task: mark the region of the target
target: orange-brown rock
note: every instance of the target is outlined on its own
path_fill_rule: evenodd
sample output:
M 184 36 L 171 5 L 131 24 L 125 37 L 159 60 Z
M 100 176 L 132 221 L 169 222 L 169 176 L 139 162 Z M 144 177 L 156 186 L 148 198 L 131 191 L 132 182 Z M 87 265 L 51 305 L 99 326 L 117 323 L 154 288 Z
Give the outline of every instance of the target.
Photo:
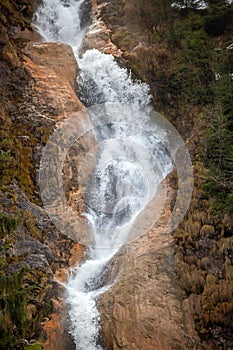
M 29 43 L 25 50 L 25 61 L 24 65 L 34 79 L 35 83 L 33 87 L 35 95 L 41 106 L 43 106 L 45 110 L 49 111 L 53 110 L 52 116 L 48 116 L 58 120 L 61 118 L 68 117 L 69 114 L 83 109 L 83 105 L 79 100 L 75 92 L 76 83 L 76 79 L 78 72 L 78 67 L 72 49 L 69 45 L 62 43 Z
M 46 334 L 46 340 L 43 346 L 43 350 L 63 350 L 70 349 L 68 350 L 76 349 L 70 335 L 69 334 L 68 329 L 67 312 L 63 296 L 64 290 L 64 285 L 67 281 L 69 274 L 69 268 L 72 268 L 81 263 L 84 259 L 85 247 L 79 243 L 75 243 L 72 247 L 70 253 L 70 257 L 68 263 L 68 267 L 64 267 L 59 269 L 55 271 L 54 276 L 55 280 L 57 281 L 59 286 L 58 289 L 59 299 L 52 299 L 53 307 L 53 313 L 42 323 L 43 329 Z
M 44 331 L 46 332 L 47 338 L 46 342 L 43 345 L 43 350 L 63 350 L 67 349 L 71 350 L 76 348 L 75 347 L 68 333 L 68 331 L 66 324 L 66 318 L 64 312 L 64 305 L 63 303 L 59 303 L 57 300 L 53 300 L 53 307 L 55 312 L 51 315 L 50 314 L 50 319 L 45 321 L 43 324 Z
M 84 258 L 85 248 L 84 246 L 78 243 L 74 243 L 71 249 L 70 253 L 70 257 L 68 263 L 68 267 L 70 268 L 74 267 L 82 262 L 83 258 Z M 56 271 L 54 275 L 54 276 L 56 280 L 62 283 L 66 283 L 68 278 L 69 273 L 69 269 L 67 268 L 62 268 L 57 270 Z
M 21 30 L 19 28 L 15 35 L 15 38 L 20 38 L 28 40 L 35 42 L 41 42 L 43 41 L 43 37 L 40 34 L 36 29 L 32 23 L 30 30 L 29 29 Z
M 53 312 L 48 319 L 44 321 L 42 325 L 43 329 L 46 334 L 46 340 L 43 346 L 43 350 L 65 350 L 69 348 L 69 350 L 75 349 L 74 344 L 68 332 L 67 312 L 64 301 L 62 297 L 60 297 L 59 300 L 55 299 L 52 300 L 53 304 Z M 70 256 L 68 264 L 68 267 L 59 269 L 55 271 L 54 276 L 55 280 L 59 282 L 59 294 L 62 295 L 64 291 L 64 285 L 67 281 L 69 274 L 69 268 L 75 267 L 78 263 L 79 265 L 84 258 L 85 247 L 79 243 L 75 243 L 72 248 L 70 252 Z
M 78 243 L 74 243 L 72 247 L 69 255 L 70 255 L 67 266 L 56 270 L 54 274 L 54 278 L 57 283 L 57 297 L 52 298 L 53 309 L 53 313 L 49 315 L 49 316 L 42 324 L 43 330 L 46 335 L 46 340 L 43 345 L 43 350 L 64 350 L 68 349 L 70 350 L 74 349 L 75 350 L 75 346 L 71 337 L 69 333 L 68 319 L 67 315 L 67 311 L 63 295 L 65 290 L 65 284 L 67 281 L 69 274 L 69 269 L 74 267 L 82 262 L 84 258 L 85 251 L 85 247 Z
M 88 29 L 83 42 L 82 47 L 82 51 L 85 52 L 86 50 L 95 48 L 102 52 L 107 54 L 111 54 L 116 57 L 121 57 L 122 53 L 120 49 L 118 49 L 116 45 L 112 43 L 111 38 L 111 31 L 107 27 L 103 20 L 101 19 L 100 14 L 102 7 L 107 5 L 105 3 L 97 6 L 95 1 L 92 1 L 93 15 L 93 19 L 92 23 Z
M 46 137 L 48 129 L 52 130 L 51 126 L 60 125 L 63 120 L 70 121 L 62 130 L 66 140 L 79 133 L 81 135 L 86 127 L 91 128 L 91 123 L 84 106 L 77 97 L 76 91 L 78 68 L 72 49 L 69 45 L 62 43 L 29 43 L 25 50 L 25 60 L 24 65 L 34 80 L 31 89 L 33 103 L 29 103 L 31 117 L 39 126 L 43 125 L 43 142 L 47 141 Z M 66 158 L 63 168 L 63 177 L 59 179 L 60 183 L 56 178 L 57 187 L 63 188 L 66 194 L 67 206 L 69 209 L 64 219 L 67 222 L 74 219 L 74 211 L 77 215 L 82 209 L 82 192 L 79 186 L 79 181 L 78 177 L 79 165 L 82 164 L 82 159 L 89 150 L 96 146 L 95 138 L 91 132 L 89 132 L 75 139 L 72 144 L 64 148 L 63 156 Z M 80 237 L 68 236 L 78 242 Z M 86 168 L 85 176 L 89 176 Z M 46 191 L 55 190 L 50 188 L 46 189 Z M 63 166 L 58 161 L 58 166 Z M 56 169 L 52 172 L 56 175 Z M 65 209 L 62 213 L 65 215 Z
M 59 126 L 64 121 L 71 119 L 77 121 L 78 125 L 77 128 L 82 129 L 86 123 L 90 124 L 89 118 L 85 112 L 85 108 L 76 95 L 76 81 L 79 70 L 71 46 L 61 43 L 29 42 L 24 51 L 24 66 L 32 77 L 31 88 L 27 93 L 26 100 L 29 103 L 24 103 L 26 122 L 35 126 L 37 130 L 41 130 L 41 141 L 46 144 L 48 137 L 53 131 L 54 126 Z M 64 288 L 70 268 L 81 262 L 84 256 L 85 249 L 84 245 L 80 244 L 65 236 L 53 227 L 51 231 L 43 239 L 56 255 L 56 262 L 53 263 L 54 279 L 54 291 L 49 294 L 53 296 L 53 312 L 43 323 L 43 329 L 46 334 L 46 340 L 43 346 L 45 350 L 55 350 L 73 349 L 74 345 L 69 335 L 67 327 L 67 316 L 63 296 Z M 62 186 L 66 195 L 67 205 L 71 210 L 67 213 L 71 216 L 64 219 L 70 221 L 78 215 L 82 206 L 82 192 L 79 186 L 77 179 L 78 164 L 89 150 L 95 146 L 95 139 L 91 132 L 75 141 L 66 156 L 65 164 L 63 164 L 63 172 L 64 174 Z M 69 135 L 67 137 L 72 136 L 73 131 L 72 126 L 68 125 L 66 131 Z M 85 176 L 89 176 L 86 168 Z
M 123 248 L 121 252 L 114 259 L 113 266 L 118 265 L 117 270 L 121 271 L 120 272 L 114 285 L 109 291 L 105 293 L 99 302 L 103 331 L 103 335 L 106 347 L 106 350 L 153 350 L 198 349 L 198 341 L 190 315 L 191 311 L 189 306 L 184 303 L 185 295 L 180 289 L 174 269 L 174 244 L 172 236 L 167 230 L 166 226 L 170 213 L 171 191 L 169 196 L 163 212 L 159 220 L 149 232 Z

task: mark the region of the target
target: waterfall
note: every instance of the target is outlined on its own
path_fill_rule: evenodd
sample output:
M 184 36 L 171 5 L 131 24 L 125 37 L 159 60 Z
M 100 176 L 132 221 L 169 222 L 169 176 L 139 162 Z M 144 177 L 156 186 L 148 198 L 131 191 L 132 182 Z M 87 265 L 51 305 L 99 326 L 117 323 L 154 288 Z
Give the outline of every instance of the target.
M 149 89 L 147 85 L 138 81 L 133 81 L 126 69 L 120 68 L 112 56 L 100 52 L 94 49 L 86 51 L 81 58 L 78 53 L 85 31 L 81 26 L 81 10 L 84 0 L 44 0 L 37 9 L 35 16 L 36 25 L 38 30 L 45 40 L 54 42 L 58 41 L 70 44 L 73 49 L 81 71 L 78 79 L 80 98 L 89 110 L 95 130 L 95 135 L 99 144 L 99 149 L 94 172 L 90 177 L 84 198 L 87 210 L 85 214 L 90 226 L 92 234 L 92 243 L 89 249 L 89 258 L 85 263 L 73 269 L 66 287 L 66 300 L 69 307 L 70 325 L 70 331 L 75 342 L 78 350 L 102 350 L 100 335 L 99 313 L 96 306 L 96 298 L 111 287 L 104 282 L 104 272 L 109 261 L 125 243 L 129 242 L 129 237 L 135 237 L 131 234 L 140 226 L 135 224 L 139 216 L 156 194 L 158 186 L 171 170 L 172 166 L 172 160 L 163 142 L 166 137 L 161 128 L 154 126 L 155 132 L 148 132 L 145 126 L 150 124 L 150 100 Z
M 35 27 L 44 39 L 45 41 L 50 42 L 63 42 L 69 44 L 73 47 L 74 51 L 80 47 L 83 37 L 85 33 L 85 29 L 81 29 L 81 20 L 80 16 L 81 12 L 81 7 L 85 0 L 43 0 L 39 6 L 35 14 Z

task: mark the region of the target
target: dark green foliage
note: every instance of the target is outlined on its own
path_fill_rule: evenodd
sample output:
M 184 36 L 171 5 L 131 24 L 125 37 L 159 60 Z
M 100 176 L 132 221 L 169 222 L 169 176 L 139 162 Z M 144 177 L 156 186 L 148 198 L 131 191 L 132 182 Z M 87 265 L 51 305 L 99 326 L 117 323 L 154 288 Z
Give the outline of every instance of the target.
M 216 54 L 218 55 L 215 66 L 217 72 L 219 72 L 220 77 L 215 83 L 214 87 L 215 93 L 215 99 L 208 121 L 206 133 L 206 153 L 205 162 L 209 169 L 209 175 L 205 188 L 215 199 L 214 207 L 216 211 L 231 212 L 233 211 L 233 136 L 233 83 L 231 74 L 232 72 L 232 50 L 225 49 Z
M 226 5 L 225 1 L 210 1 L 210 6 L 207 14 L 204 19 L 204 27 L 206 32 L 211 36 L 217 36 L 222 35 L 226 33 L 226 31 L 230 31 L 232 30 L 233 20 L 233 8 Z
M 226 213 L 233 210 L 233 147 L 232 143 L 233 115 L 233 81 L 232 77 L 233 69 L 233 51 L 229 45 L 232 43 L 233 27 L 233 9 L 232 5 L 226 5 L 225 1 L 210 1 L 208 9 L 204 11 L 193 11 L 189 10 L 185 15 L 177 10 L 177 17 L 174 21 L 173 26 L 173 35 L 172 39 L 176 46 L 176 63 L 172 71 L 169 89 L 172 95 L 181 101 L 185 100 L 189 104 L 194 106 L 198 105 L 204 107 L 206 115 L 205 148 L 204 161 L 209 170 L 208 177 L 205 188 L 210 195 L 215 198 L 215 202 L 214 206 L 215 210 Z M 213 38 L 220 35 L 224 35 L 216 44 Z
M 204 26 L 206 31 L 209 35 L 216 36 L 224 34 L 227 24 L 227 20 L 226 15 L 224 12 L 220 12 L 220 13 L 207 16 L 205 19 L 205 23 Z
M 211 122 L 207 137 L 207 143 L 206 162 L 209 168 L 209 174 L 207 182 L 205 185 L 205 189 L 215 198 L 215 209 L 224 211 L 225 212 L 233 212 L 233 155 L 232 132 L 230 129 L 230 122 L 227 115 L 225 115 L 220 111 L 216 111 Z
M 36 344 L 29 345 L 25 347 L 25 350 L 42 350 L 42 345 L 39 343 L 34 343 Z
M 227 348 L 232 344 L 227 334 L 232 334 L 233 300 L 232 288 L 233 284 L 232 252 L 233 246 L 232 220 L 233 202 L 233 51 L 231 47 L 233 35 L 233 5 L 226 5 L 225 1 L 214 0 L 209 2 L 209 8 L 201 12 L 191 9 L 184 11 L 176 10 L 176 17 L 173 23 L 173 31 L 168 43 L 175 53 L 169 89 L 173 99 L 181 105 L 186 104 L 198 110 L 203 117 L 202 130 L 194 130 L 193 135 L 198 134 L 196 142 L 201 151 L 196 149 L 197 159 L 202 161 L 206 170 L 200 177 L 201 181 L 197 178 L 197 190 L 204 192 L 192 200 L 190 212 L 184 222 L 174 234 L 179 248 L 176 255 L 176 265 L 181 284 L 187 295 L 195 294 L 200 301 L 201 309 L 195 316 L 196 327 L 203 342 L 204 349 L 223 349 L 218 339 L 223 338 Z
M 12 218 L 2 213 L 0 213 L 0 238 L 6 234 L 10 234 L 12 231 L 16 229 L 17 223 L 16 219 L 14 218 Z
M 4 147 L 7 142 L 6 138 L 5 140 L 4 138 L 0 143 L 0 162 L 9 163 L 9 162 L 11 158 L 11 157 L 8 151 L 4 149 Z
M 211 37 L 225 34 L 223 43 L 230 45 L 233 31 L 233 6 L 226 6 L 225 2 L 216 2 L 215 4 L 210 2 L 208 8 L 204 11 L 197 11 L 189 10 L 185 16 L 180 11 L 176 11 L 176 16 L 172 24 L 173 28 L 170 32 L 171 34 L 168 42 L 170 46 L 176 48 L 175 60 L 176 60 L 172 74 L 169 88 L 172 93 L 183 98 L 193 105 L 201 103 L 202 105 L 212 103 L 215 98 L 215 77 L 216 70 L 216 58 L 221 55 L 228 56 L 229 52 L 223 47 L 223 52 L 215 51 L 215 44 Z M 229 66 L 230 61 L 224 63 Z
M 23 289 L 23 272 L 7 276 L 3 274 L 0 275 L 0 346 L 1 350 L 10 350 L 17 349 L 17 344 L 23 339 L 25 332 L 26 310 L 26 290 Z
M 178 18 L 174 23 L 173 40 L 178 48 L 176 56 L 178 61 L 172 73 L 172 77 L 169 88 L 173 94 L 183 98 L 193 105 L 199 103 L 204 104 L 208 103 L 213 97 L 211 86 L 211 82 L 213 81 L 214 77 L 211 67 L 212 62 L 211 57 L 213 51 L 207 35 L 203 27 L 203 18 L 200 14 L 192 13 L 185 18 Z

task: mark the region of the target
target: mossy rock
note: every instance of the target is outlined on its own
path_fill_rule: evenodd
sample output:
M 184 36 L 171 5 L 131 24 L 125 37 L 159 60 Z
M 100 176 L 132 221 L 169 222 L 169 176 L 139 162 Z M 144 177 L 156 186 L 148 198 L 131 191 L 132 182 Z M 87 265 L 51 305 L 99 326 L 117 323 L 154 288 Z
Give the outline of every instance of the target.
M 41 344 L 39 343 L 34 343 L 36 344 L 28 345 L 24 348 L 26 349 L 24 350 L 42 350 L 43 348 Z

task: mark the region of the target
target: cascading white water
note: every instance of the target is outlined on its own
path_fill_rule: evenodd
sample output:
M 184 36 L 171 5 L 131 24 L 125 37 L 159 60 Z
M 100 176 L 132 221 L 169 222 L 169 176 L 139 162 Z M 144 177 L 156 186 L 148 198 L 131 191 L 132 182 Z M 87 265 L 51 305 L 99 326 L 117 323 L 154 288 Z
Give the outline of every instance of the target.
M 70 44 L 75 50 L 80 47 L 85 31 L 81 27 L 81 22 L 80 17 L 81 7 L 85 0 L 48 0 L 44 1 L 42 0 L 35 14 L 35 27 L 46 41 L 51 42 L 62 42 Z
M 160 141 L 165 136 L 161 134 L 156 137 L 143 130 L 143 124 L 149 120 L 145 111 L 149 110 L 150 99 L 148 86 L 140 82 L 136 82 L 132 80 L 126 69 L 120 68 L 111 55 L 107 55 L 93 49 L 86 52 L 82 58 L 78 57 L 78 50 L 85 32 L 81 29 L 80 10 L 85 0 L 44 0 L 35 14 L 37 28 L 46 41 L 59 41 L 68 43 L 72 46 L 81 71 L 79 79 L 80 97 L 84 103 L 88 106 L 95 128 L 96 137 L 100 143 L 95 172 L 90 177 L 85 196 L 87 211 L 86 215 L 92 231 L 92 245 L 90 249 L 90 257 L 84 264 L 73 269 L 66 287 L 66 293 L 71 324 L 70 329 L 78 350 L 102 350 L 103 348 L 99 339 L 100 329 L 99 320 L 100 316 L 96 306 L 96 298 L 109 288 L 104 282 L 104 271 L 109 261 L 123 244 L 127 243 L 127 238 L 138 215 L 153 198 L 160 183 L 171 170 L 172 162 L 165 148 Z

